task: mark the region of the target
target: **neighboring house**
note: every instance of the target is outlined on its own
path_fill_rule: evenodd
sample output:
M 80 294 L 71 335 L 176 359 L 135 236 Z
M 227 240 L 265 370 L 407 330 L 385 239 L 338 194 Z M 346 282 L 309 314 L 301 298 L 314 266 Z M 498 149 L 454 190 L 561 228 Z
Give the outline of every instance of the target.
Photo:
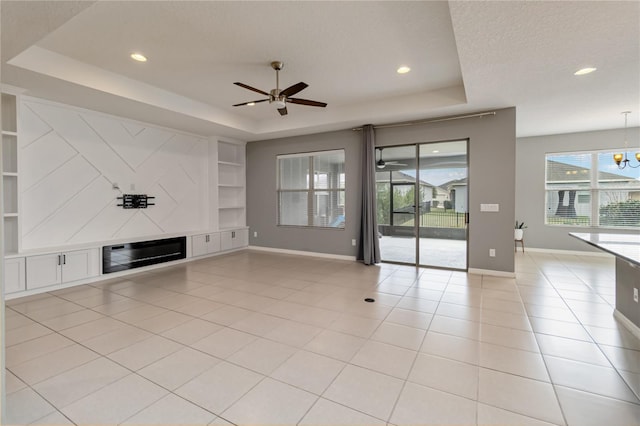
M 451 181 L 450 181 L 442 185 L 448 191 L 452 205 L 456 213 L 466 213 L 468 210 L 468 198 L 467 187 L 468 189 L 467 177 Z
M 402 226 L 403 220 L 403 214 L 406 213 L 406 220 L 413 219 L 409 214 L 413 215 L 415 207 L 414 194 L 416 178 L 404 172 L 397 170 L 376 171 L 377 202 L 378 206 L 378 220 L 379 224 L 386 224 L 394 226 Z M 430 211 L 433 197 L 433 189 L 438 187 L 419 179 L 420 197 L 421 202 L 420 209 L 423 213 Z
M 548 160 L 546 176 L 547 182 L 547 209 L 553 211 L 552 216 L 572 218 L 591 215 L 591 170 L 583 167 L 556 161 Z M 619 174 L 599 171 L 597 178 L 599 183 L 604 189 L 611 187 L 611 191 L 602 192 L 599 206 L 615 202 L 630 200 L 640 200 L 640 192 L 635 188 L 624 188 L 629 185 L 637 185 L 637 181 L 633 178 Z
M 432 207 L 439 208 L 445 208 L 445 201 L 451 201 L 450 193 L 448 189 L 442 186 L 437 186 L 433 188 L 435 188 L 436 194 L 435 198 L 433 198 L 432 202 Z M 434 201 L 437 203 L 433 203 Z

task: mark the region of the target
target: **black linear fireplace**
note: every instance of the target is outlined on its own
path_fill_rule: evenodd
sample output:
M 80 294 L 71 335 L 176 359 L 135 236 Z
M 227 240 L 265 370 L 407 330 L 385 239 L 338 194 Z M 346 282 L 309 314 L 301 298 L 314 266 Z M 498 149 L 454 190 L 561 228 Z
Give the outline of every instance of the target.
M 102 250 L 103 254 L 103 274 L 115 272 L 186 258 L 186 237 L 176 237 L 167 239 L 103 246 Z

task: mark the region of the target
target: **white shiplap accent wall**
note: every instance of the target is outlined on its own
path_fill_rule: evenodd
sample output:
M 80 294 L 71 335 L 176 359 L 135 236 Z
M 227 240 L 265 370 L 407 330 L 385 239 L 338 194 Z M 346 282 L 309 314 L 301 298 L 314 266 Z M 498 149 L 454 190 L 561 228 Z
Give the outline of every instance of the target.
M 20 214 L 22 250 L 122 239 L 206 229 L 208 224 L 208 140 L 199 137 L 60 104 L 24 97 L 21 104 L 19 150 L 19 173 L 21 204 Z M 135 193 L 155 196 L 155 205 L 145 209 L 124 210 L 115 198 L 123 193 Z M 118 183 L 120 190 L 112 188 L 113 183 Z

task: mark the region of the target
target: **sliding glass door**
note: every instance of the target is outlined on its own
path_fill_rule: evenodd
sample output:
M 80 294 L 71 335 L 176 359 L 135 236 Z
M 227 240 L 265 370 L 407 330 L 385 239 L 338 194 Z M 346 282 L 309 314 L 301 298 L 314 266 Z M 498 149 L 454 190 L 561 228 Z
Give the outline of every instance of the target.
M 377 203 L 381 256 L 383 261 L 462 270 L 467 270 L 467 256 L 468 188 L 467 140 L 377 148 Z

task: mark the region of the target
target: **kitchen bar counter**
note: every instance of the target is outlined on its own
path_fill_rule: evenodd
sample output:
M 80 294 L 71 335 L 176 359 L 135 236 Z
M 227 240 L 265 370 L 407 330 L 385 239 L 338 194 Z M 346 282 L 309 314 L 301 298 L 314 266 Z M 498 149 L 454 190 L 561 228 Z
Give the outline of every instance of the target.
M 616 234 L 594 233 L 570 233 L 570 235 L 604 251 L 626 260 L 640 267 L 640 233 L 634 234 Z
M 635 334 L 640 337 L 640 304 L 637 299 L 640 288 L 640 233 L 628 234 L 584 233 L 569 233 L 572 237 L 582 240 L 588 244 L 613 255 L 616 257 L 616 270 L 615 274 L 616 290 L 616 316 Z M 637 297 L 634 301 L 634 292 Z

